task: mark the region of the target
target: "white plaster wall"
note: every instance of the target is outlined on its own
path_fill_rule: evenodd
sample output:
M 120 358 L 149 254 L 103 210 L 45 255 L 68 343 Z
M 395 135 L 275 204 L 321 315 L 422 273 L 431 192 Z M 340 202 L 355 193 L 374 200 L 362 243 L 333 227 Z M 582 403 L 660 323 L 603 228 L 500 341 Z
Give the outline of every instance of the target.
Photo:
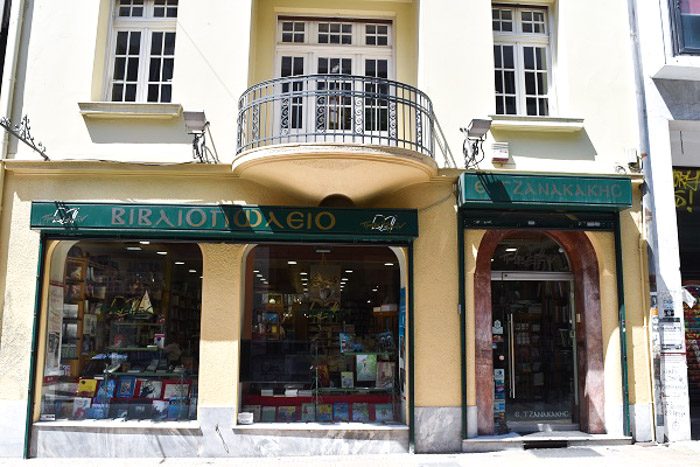
M 107 48 L 109 13 L 109 0 L 38 0 L 27 2 L 21 52 L 12 118 L 17 121 L 25 114 L 29 115 L 35 139 L 45 144 L 52 159 L 102 159 L 128 161 L 171 162 L 192 162 L 191 137 L 187 135 L 182 118 L 166 119 L 86 119 L 80 114 L 78 103 L 105 100 L 104 52 Z M 182 104 L 184 110 L 204 110 L 210 122 L 211 135 L 220 160 L 231 161 L 235 150 L 237 99 L 247 87 L 251 0 L 181 0 L 179 4 L 173 89 L 173 103 Z M 29 149 L 13 140 L 10 150 L 11 157 L 33 159 L 39 157 Z
M 83 119 L 78 110 L 78 102 L 90 102 L 104 97 L 104 67 L 109 15 L 109 0 L 38 0 L 27 2 L 27 15 L 16 97 L 13 119 L 29 114 L 35 136 L 47 146 L 52 159 L 81 158 L 145 161 L 191 161 L 190 141 L 181 118 L 166 120 L 131 119 L 111 120 Z M 510 142 L 513 162 L 508 168 L 527 170 L 612 173 L 617 162 L 625 161 L 637 146 L 633 80 L 625 2 L 563 0 L 556 2 L 537 0 L 532 3 L 550 6 L 553 28 L 553 116 L 584 118 L 584 131 L 571 134 L 559 134 L 543 131 L 528 133 L 509 131 L 494 132 L 489 140 Z M 219 159 L 231 161 L 235 150 L 237 99 L 248 85 L 249 63 L 257 58 L 250 56 L 253 0 L 184 0 L 180 1 L 172 100 L 188 110 L 206 110 Z M 419 87 L 428 93 L 456 158 L 461 161 L 462 134 L 458 130 L 472 119 L 494 113 L 491 2 L 487 0 L 461 2 L 450 0 L 416 1 L 418 26 L 416 67 Z M 17 158 L 37 158 L 29 149 L 12 143 Z

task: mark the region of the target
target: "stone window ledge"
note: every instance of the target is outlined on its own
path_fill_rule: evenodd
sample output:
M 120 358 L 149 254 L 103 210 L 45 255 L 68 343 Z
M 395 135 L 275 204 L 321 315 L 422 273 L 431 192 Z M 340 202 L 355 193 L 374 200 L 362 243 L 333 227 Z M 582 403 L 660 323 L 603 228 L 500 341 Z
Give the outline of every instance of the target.
M 584 118 L 578 118 L 544 117 L 534 116 L 494 115 L 489 115 L 492 120 L 491 129 L 497 131 L 537 132 L 551 132 L 570 133 L 582 131 L 584 127 Z
M 165 103 L 151 103 L 97 102 L 79 102 L 80 113 L 85 118 L 118 119 L 172 119 L 180 117 L 183 109 L 181 104 Z
M 96 429 L 109 431 L 114 429 L 145 430 L 200 430 L 201 428 L 199 421 L 164 421 L 158 422 L 150 420 L 58 420 L 56 421 L 44 421 L 34 422 L 33 427 L 41 429 L 55 429 L 59 430 L 65 428 L 91 430 Z
M 237 425 L 233 427 L 234 432 L 243 431 L 344 431 L 408 431 L 408 426 L 401 424 L 383 424 L 361 423 L 317 423 L 311 422 L 305 423 L 257 423 L 249 425 Z

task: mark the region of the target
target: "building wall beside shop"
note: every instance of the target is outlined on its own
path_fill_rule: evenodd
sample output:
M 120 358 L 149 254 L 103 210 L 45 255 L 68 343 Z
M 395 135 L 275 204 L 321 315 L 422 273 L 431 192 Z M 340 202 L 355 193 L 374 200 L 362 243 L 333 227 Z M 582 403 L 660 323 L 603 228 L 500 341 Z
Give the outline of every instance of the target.
M 642 239 L 640 183 L 634 183 L 633 207 L 620 213 L 626 319 L 629 396 L 632 434 L 636 441 L 648 441 L 653 439 L 653 420 L 648 327 L 647 317 L 648 303 L 643 292 L 647 289 L 645 244 Z M 604 411 L 605 429 L 608 434 L 623 435 L 623 386 L 615 259 L 615 242 L 613 232 L 585 232 L 593 247 L 598 261 L 603 348 L 604 382 Z M 467 230 L 464 241 L 465 255 L 467 307 L 466 320 L 467 332 L 466 365 L 467 389 L 468 437 L 477 436 L 477 402 L 476 379 L 481 376 L 476 375 L 475 296 L 474 279 L 476 271 L 476 260 L 485 230 Z

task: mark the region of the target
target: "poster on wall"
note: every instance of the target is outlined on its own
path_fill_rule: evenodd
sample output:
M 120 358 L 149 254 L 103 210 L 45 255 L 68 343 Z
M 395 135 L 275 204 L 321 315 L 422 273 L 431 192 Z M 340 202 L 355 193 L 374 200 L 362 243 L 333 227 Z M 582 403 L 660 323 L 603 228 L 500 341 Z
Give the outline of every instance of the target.
M 60 362 L 61 358 L 61 344 L 62 332 L 63 310 L 63 301 L 64 291 L 63 286 L 51 285 L 49 289 L 48 306 L 47 341 L 47 347 L 45 367 L 45 376 L 62 375 Z
M 399 385 L 401 396 L 406 396 L 406 330 L 406 290 L 404 286 L 400 290 L 398 323 L 398 340 L 399 362 Z

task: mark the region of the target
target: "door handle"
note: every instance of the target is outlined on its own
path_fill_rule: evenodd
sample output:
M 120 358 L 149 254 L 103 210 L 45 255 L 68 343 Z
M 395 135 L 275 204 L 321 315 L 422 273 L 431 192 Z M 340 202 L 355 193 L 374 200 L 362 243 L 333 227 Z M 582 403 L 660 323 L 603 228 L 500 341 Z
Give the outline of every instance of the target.
M 508 317 L 509 339 L 509 357 L 508 355 L 509 363 L 509 384 L 510 394 L 511 398 L 516 398 L 515 367 L 515 341 L 514 324 L 513 315 L 509 313 Z

